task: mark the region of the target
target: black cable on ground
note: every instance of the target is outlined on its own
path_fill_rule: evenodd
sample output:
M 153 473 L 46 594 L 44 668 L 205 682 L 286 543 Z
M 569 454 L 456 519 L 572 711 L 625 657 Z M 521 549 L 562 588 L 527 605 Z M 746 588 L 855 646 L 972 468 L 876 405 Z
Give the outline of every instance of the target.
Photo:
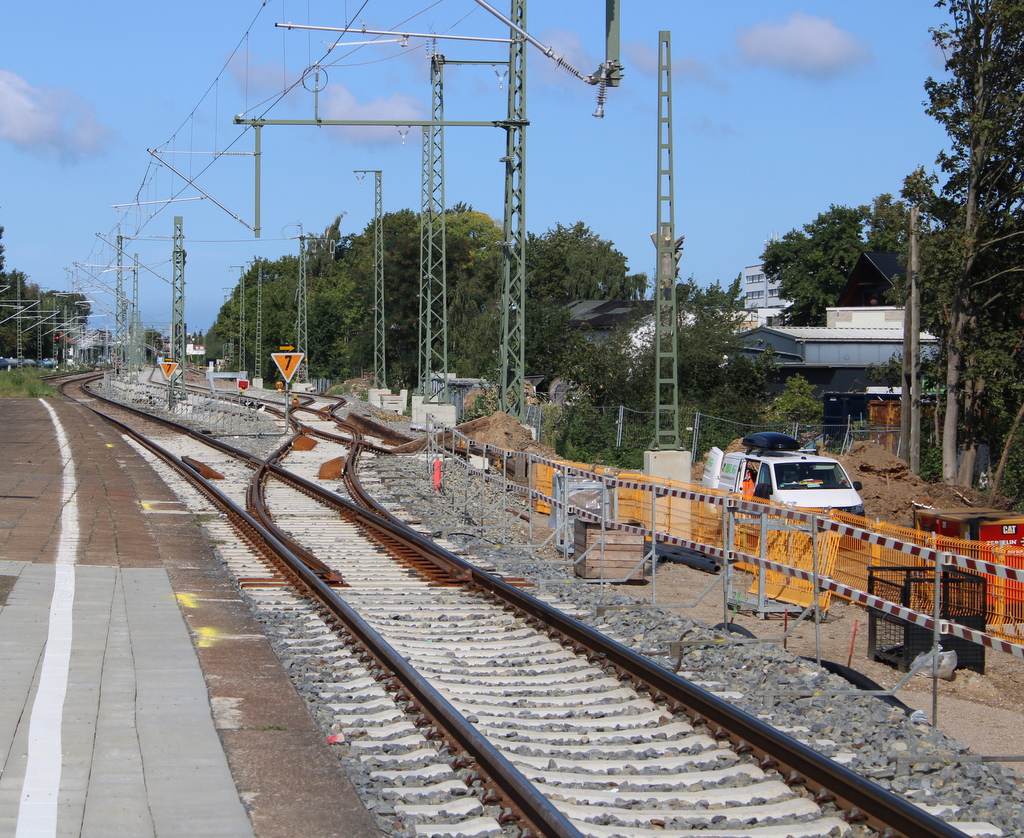
M 867 676 L 850 667 L 835 662 L 822 659 L 820 664 L 825 670 L 842 678 L 859 689 L 871 692 L 882 692 L 883 688 Z M 756 639 L 756 635 L 741 625 L 732 622 L 728 623 L 718 623 L 714 628 L 718 630 L 723 630 L 749 638 Z M 894 696 L 890 695 L 880 695 L 876 697 L 893 707 L 899 709 L 909 717 L 913 717 L 916 711 Z M 805 660 L 818 663 L 817 659 L 805 656 L 800 656 Z

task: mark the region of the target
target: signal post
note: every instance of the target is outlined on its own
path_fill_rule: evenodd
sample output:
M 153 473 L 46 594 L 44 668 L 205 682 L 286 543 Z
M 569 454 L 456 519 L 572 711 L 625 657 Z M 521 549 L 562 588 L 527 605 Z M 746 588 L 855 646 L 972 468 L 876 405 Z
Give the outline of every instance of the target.
M 160 366 L 167 380 L 167 388 L 168 410 L 173 412 L 173 378 L 179 366 L 179 363 L 170 358 L 166 358 L 160 361 Z
M 279 352 L 271 354 L 273 359 L 286 383 L 285 394 L 285 414 L 286 432 L 289 424 L 291 397 L 291 381 L 304 358 L 304 353 L 295 351 L 295 346 L 281 346 Z

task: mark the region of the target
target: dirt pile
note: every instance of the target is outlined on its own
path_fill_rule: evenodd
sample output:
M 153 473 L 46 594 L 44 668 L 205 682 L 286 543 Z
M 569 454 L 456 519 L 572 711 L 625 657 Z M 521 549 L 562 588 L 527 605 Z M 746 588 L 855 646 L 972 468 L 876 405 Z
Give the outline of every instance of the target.
M 369 390 L 372 386 L 372 381 L 367 378 L 362 377 L 358 378 L 353 378 L 332 386 L 327 392 L 327 395 L 337 396 L 344 395 L 354 395 L 365 401 L 367 397 Z
M 457 427 L 461 432 L 476 441 L 498 446 L 509 450 L 536 454 L 545 457 L 555 457 L 554 450 L 540 443 L 534 439 L 530 428 L 522 425 L 513 417 L 503 412 L 498 411 L 488 416 L 474 420 Z
M 530 428 L 522 425 L 514 418 L 504 412 L 498 411 L 489 416 L 481 417 L 455 427 L 463 435 L 474 441 L 503 448 L 508 450 L 534 454 L 544 457 L 556 457 L 554 450 L 538 442 L 534 439 Z M 395 447 L 393 451 L 398 454 L 413 453 L 422 449 L 426 443 L 426 439 L 422 438 L 413 442 Z
M 1007 509 L 1012 507 L 1013 499 L 992 497 L 981 491 L 925 481 L 911 472 L 909 466 L 904 460 L 893 455 L 880 445 L 868 442 L 858 442 L 853 445 L 847 454 L 837 457 L 853 480 L 859 480 L 862 484 L 860 495 L 864 499 L 866 516 L 901 526 L 914 527 L 913 510 L 917 506 L 941 509 L 976 507 Z

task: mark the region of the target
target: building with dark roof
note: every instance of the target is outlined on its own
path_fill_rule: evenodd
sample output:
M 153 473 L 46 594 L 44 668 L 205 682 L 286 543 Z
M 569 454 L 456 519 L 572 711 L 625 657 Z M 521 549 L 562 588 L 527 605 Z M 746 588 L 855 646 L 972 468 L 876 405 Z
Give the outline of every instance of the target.
M 905 277 L 905 267 L 899 264 L 899 254 L 892 252 L 864 252 L 860 256 L 849 274 L 847 284 L 837 303 L 837 308 L 869 307 L 885 305 L 888 301 L 888 292 L 893 288 L 896 278 Z
M 744 353 L 753 358 L 771 349 L 780 365 L 780 374 L 772 389 L 783 390 L 787 378 L 799 373 L 819 392 L 864 392 L 867 387 L 879 384 L 869 376 L 869 367 L 886 365 L 894 357 L 903 357 L 904 313 L 902 308 L 885 304 L 888 293 L 897 279 L 906 274 L 895 252 L 867 252 L 861 254 L 850 274 L 837 306 L 827 308 L 827 327 L 760 326 L 743 333 Z M 936 351 L 938 339 L 928 334 L 921 334 L 922 352 Z
M 650 315 L 653 311 L 653 302 L 648 300 L 578 300 L 565 304 L 570 313 L 570 325 L 576 328 L 585 328 L 591 331 L 595 338 L 599 339 L 607 336 L 619 325 L 641 316 Z

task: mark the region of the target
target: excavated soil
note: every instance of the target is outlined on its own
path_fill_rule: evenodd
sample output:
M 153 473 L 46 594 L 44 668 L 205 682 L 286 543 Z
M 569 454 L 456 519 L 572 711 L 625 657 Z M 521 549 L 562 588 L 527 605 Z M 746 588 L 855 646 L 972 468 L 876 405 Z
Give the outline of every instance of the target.
M 943 509 L 977 507 L 1012 509 L 1014 499 L 990 495 L 973 489 L 926 482 L 911 472 L 905 461 L 889 453 L 883 446 L 868 442 L 859 442 L 854 444 L 846 455 L 837 457 L 853 480 L 859 480 L 863 485 L 860 494 L 864 501 L 866 516 L 906 527 L 914 527 L 913 511 L 916 506 Z
M 556 456 L 554 449 L 540 443 L 535 439 L 530 428 L 522 425 L 515 418 L 504 412 L 498 411 L 490 415 L 472 420 L 457 426 L 457 430 L 467 437 L 478 442 L 496 446 L 513 451 L 535 454 L 542 457 L 552 458 Z

